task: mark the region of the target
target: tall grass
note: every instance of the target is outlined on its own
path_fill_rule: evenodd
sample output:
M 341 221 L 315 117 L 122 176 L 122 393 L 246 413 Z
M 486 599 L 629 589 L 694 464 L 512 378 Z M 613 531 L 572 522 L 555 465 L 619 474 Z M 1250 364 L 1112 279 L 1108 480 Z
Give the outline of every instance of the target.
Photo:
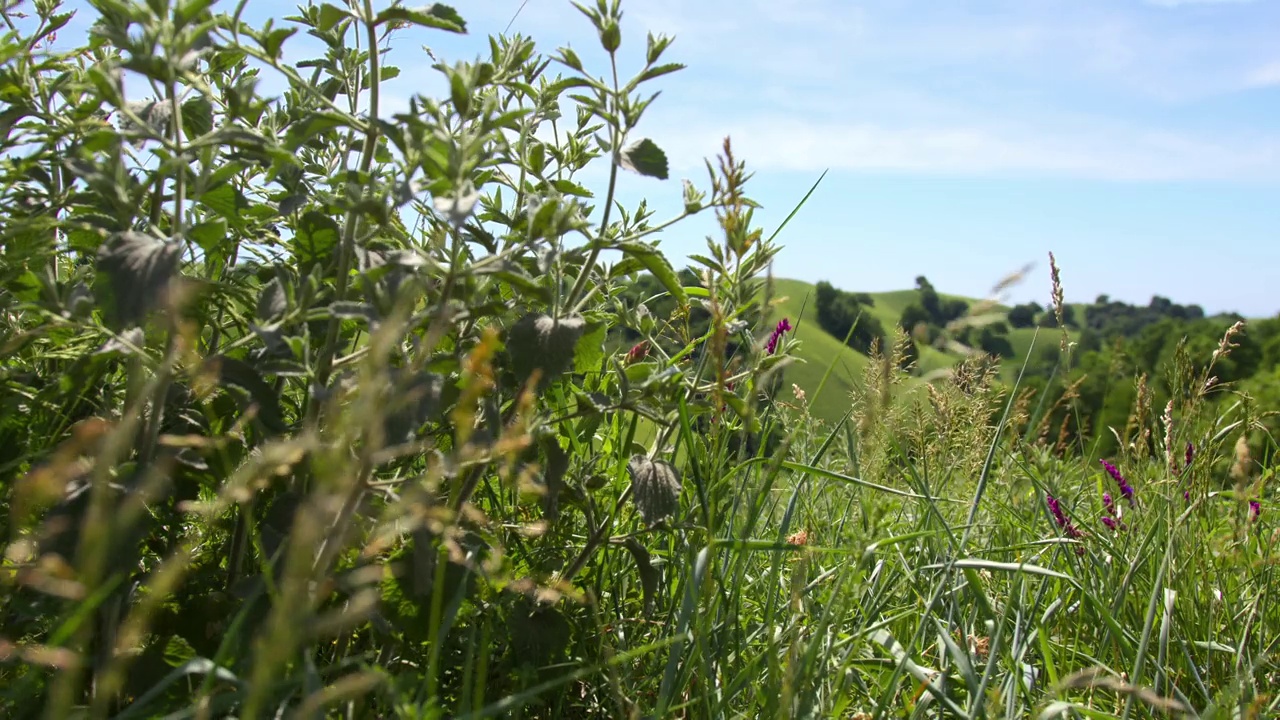
M 907 383 L 897 342 L 878 346 L 835 423 L 815 420 L 812 398 L 785 380 L 800 349 L 793 333 L 777 326 L 769 267 L 780 246 L 753 223 L 748 173 L 727 139 L 701 190 L 687 183 L 682 214 L 663 221 L 614 200 L 618 172 L 667 179 L 667 158 L 652 141 L 632 137 L 654 81 L 680 67 L 662 62 L 669 39 L 649 37 L 647 61 L 630 79 L 617 64 L 623 17 L 616 1 L 577 8 L 597 30 L 606 65 L 593 71 L 569 48 L 545 58 L 527 38 L 493 38 L 485 60 L 437 66 L 450 82 L 448 98 L 415 98 L 411 114 L 381 115 L 377 87 L 389 71 L 377 53 L 403 24 L 460 33 L 466 21 L 448 6 L 309 5 L 279 27 L 248 28 L 237 6 L 215 15 L 211 2 L 93 0 L 99 18 L 89 44 L 64 54 L 47 41 L 68 19 L 52 1 L 4 11 L 4 208 L 0 339 L 5 545 L 0 603 L 0 707 L 5 717 L 780 717 L 1265 717 L 1277 714 L 1272 520 L 1265 490 L 1272 473 L 1249 456 L 1259 409 L 1184 364 L 1163 416 L 1142 392 L 1114 476 L 1040 428 L 1048 408 L 1000 381 L 992 363 L 973 358 L 933 384 Z M 696 259 L 700 283 L 685 286 L 653 240 L 675 222 L 712 211 L 721 232 Z M 680 310 L 659 319 L 630 304 L 620 290 L 641 271 L 657 277 Z M 310 63 L 284 65 L 280 49 L 294 28 L 313 34 L 328 50 Z M 256 93 L 259 75 L 275 72 L 289 87 L 277 101 Z M 602 162 L 610 169 L 605 189 L 581 185 L 582 168 Z M 122 72 L 156 89 L 153 98 L 125 98 Z M 623 328 L 645 336 L 637 351 L 610 352 Z M 1231 352 L 1229 333 L 1212 360 Z

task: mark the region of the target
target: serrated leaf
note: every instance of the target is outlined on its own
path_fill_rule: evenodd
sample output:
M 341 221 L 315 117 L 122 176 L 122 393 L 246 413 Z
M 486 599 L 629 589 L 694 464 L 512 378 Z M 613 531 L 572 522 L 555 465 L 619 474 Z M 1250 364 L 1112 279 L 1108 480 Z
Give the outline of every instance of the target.
M 607 337 L 608 327 L 605 323 L 593 323 L 590 328 L 578 341 L 575 349 L 574 362 L 574 373 L 583 374 L 597 372 L 605 355 L 605 342 Z
M 668 178 L 668 161 L 664 152 L 651 140 L 647 138 L 643 138 L 621 149 L 619 157 L 619 164 L 624 168 L 645 176 L 655 177 L 664 180 Z
M 345 18 L 350 17 L 350 13 L 347 11 L 330 4 L 325 3 L 320 6 L 317 21 L 317 28 L 323 32 L 327 32 L 334 27 Z
M 290 244 L 295 258 L 301 264 L 327 261 L 339 243 L 340 229 L 336 221 L 321 212 L 312 210 L 302 216 L 295 231 L 295 235 Z
M 585 331 L 586 323 L 579 315 L 556 319 L 544 313 L 529 313 L 509 329 L 506 345 L 512 368 L 520 382 L 527 380 L 534 370 L 541 370 L 540 388 L 544 388 L 570 368 L 574 360 L 577 343 Z
M 376 16 L 375 24 L 382 24 L 388 22 L 402 22 L 462 34 L 466 33 L 466 22 L 452 7 L 439 3 L 435 3 L 419 8 L 408 8 L 397 6 L 390 7 L 385 9 Z
M 104 310 L 110 324 L 117 328 L 138 325 L 159 302 L 177 271 L 181 258 L 182 243 L 164 241 L 142 232 L 127 231 L 113 234 L 99 250 L 96 264 L 100 274 L 98 283 L 99 291 L 94 294 L 104 305 Z
M 183 131 L 188 139 L 198 138 L 213 130 L 213 109 L 212 104 L 208 98 L 201 94 L 193 97 L 181 104 Z
M 229 183 L 225 183 L 205 191 L 198 199 L 199 204 L 225 218 L 232 227 L 242 227 L 243 223 L 242 212 L 249 207 L 249 203 L 242 193 Z
M 632 500 L 647 525 L 652 525 L 678 512 L 681 487 L 681 480 L 678 472 L 670 463 L 660 460 L 656 461 L 644 455 L 635 455 L 628 462 L 627 469 L 632 481 Z
M 187 237 L 194 242 L 207 253 L 213 251 L 227 237 L 228 229 L 227 221 L 220 217 L 198 223 L 187 230 Z

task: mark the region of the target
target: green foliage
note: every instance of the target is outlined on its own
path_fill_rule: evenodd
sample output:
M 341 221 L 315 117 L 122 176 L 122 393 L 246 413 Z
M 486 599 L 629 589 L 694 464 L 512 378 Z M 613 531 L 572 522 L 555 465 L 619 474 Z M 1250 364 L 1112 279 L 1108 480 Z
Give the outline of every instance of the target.
M 592 69 L 569 47 L 545 57 L 523 36 L 492 38 L 476 61 L 435 64 L 447 90 L 388 117 L 379 88 L 396 73 L 377 52 L 408 26 L 461 34 L 468 23 L 453 7 L 322 3 L 257 29 L 206 1 L 99 0 L 87 45 L 57 53 L 46 42 L 71 16 L 48 0 L 2 11 L 8 31 L 0 40 L 0 176 L 0 432 L 5 546 L 0 603 L 0 713 L 5 717 L 988 717 L 1141 715 L 1171 708 L 1209 717 L 1276 712 L 1274 658 L 1272 497 L 1278 321 L 1244 334 L 1226 319 L 1164 317 L 1099 325 L 1090 351 L 1041 344 L 1030 353 L 1028 386 L 1005 386 L 992 358 L 953 348 L 962 339 L 1022 351 L 1023 336 L 921 280 L 908 296 L 860 296 L 821 286 L 808 298 L 768 276 L 778 245 L 753 223 L 746 168 L 726 139 L 703 187 L 662 183 L 674 164 L 652 140 L 634 138 L 656 80 L 682 67 L 664 60 L 671 39 L 652 35 L 631 77 L 618 65 L 626 31 L 617 1 L 576 5 L 596 31 L 606 62 Z M 699 212 L 714 212 L 720 232 L 678 272 L 658 243 L 665 230 Z M 616 201 L 617 174 L 633 170 L 684 202 L 672 219 Z M 1086 456 L 1110 435 L 1108 454 L 1137 489 L 1136 503 L 1109 510 L 1100 495 L 1111 479 Z M 914 301 L 944 349 L 881 335 Z M 300 33 L 317 40 L 318 56 L 285 64 L 284 49 Z M 946 374 L 908 377 L 912 358 Z M 285 87 L 275 98 L 258 91 L 268 74 Z M 153 87 L 155 97 L 126 97 L 125 87 Z M 608 180 L 589 188 L 598 164 Z
M 883 328 L 877 318 L 868 311 L 874 302 L 868 295 L 849 293 L 837 289 L 825 281 L 819 281 L 815 287 L 814 301 L 816 318 L 821 328 L 834 337 L 846 341 L 849 346 L 862 353 L 869 352 L 873 343 L 883 340 L 885 336 Z

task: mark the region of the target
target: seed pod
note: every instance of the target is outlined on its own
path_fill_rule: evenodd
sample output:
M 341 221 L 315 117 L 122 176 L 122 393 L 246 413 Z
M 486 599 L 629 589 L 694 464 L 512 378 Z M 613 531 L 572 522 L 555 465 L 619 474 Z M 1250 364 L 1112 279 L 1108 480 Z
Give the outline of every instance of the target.
M 537 369 L 542 371 L 540 387 L 544 388 L 572 366 L 576 345 L 587 325 L 581 316 L 573 316 L 555 319 L 543 313 L 532 313 L 525 316 L 510 329 L 506 343 L 511 358 L 512 368 L 522 383 Z
M 630 460 L 627 468 L 633 483 L 632 499 L 646 524 L 652 525 L 665 518 L 674 515 L 679 507 L 679 499 L 681 488 L 681 481 L 678 471 L 669 463 L 661 460 L 655 461 L 644 455 L 635 455 Z

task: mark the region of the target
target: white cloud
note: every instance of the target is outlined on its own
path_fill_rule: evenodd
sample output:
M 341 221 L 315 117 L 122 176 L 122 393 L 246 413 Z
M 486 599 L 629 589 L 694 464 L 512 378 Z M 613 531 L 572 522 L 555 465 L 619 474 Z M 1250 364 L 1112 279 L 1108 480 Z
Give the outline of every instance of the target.
M 1248 74 L 1245 80 L 1246 86 L 1252 88 L 1260 88 L 1265 87 L 1280 86 L 1280 61 L 1275 61 L 1257 68 Z
M 1163 7 L 1175 7 L 1195 5 L 1224 5 L 1245 4 L 1257 1 L 1255 0 L 1146 0 L 1147 4 Z
M 1144 180 L 1280 180 L 1280 138 L 1224 145 L 1212 139 L 1131 127 L 1055 128 L 982 125 L 896 127 L 860 122 L 819 121 L 777 115 L 721 122 L 711 119 L 687 120 L 649 130 L 667 150 L 674 169 L 695 173 L 703 157 L 714 154 L 725 134 L 733 139 L 735 150 L 755 170 L 819 172 L 826 169 L 860 172 L 893 172 L 939 175 L 1054 176 L 1123 181 Z

